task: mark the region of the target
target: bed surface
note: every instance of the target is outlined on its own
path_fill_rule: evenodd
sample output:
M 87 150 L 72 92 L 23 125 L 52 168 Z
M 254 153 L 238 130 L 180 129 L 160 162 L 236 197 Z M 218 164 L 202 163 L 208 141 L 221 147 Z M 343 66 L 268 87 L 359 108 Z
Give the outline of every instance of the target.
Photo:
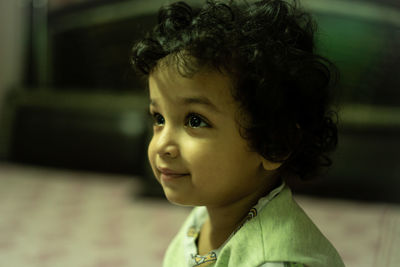
M 138 196 L 141 184 L 139 178 L 126 176 L 22 166 L 0 163 L 0 267 L 40 267 L 147 267 L 160 266 L 166 248 L 190 210 L 189 208 L 175 206 L 162 199 L 143 199 Z M 348 267 L 391 267 L 400 266 L 400 205 L 377 203 L 369 203 L 332 199 L 323 199 L 296 194 L 295 198 L 337 249 Z

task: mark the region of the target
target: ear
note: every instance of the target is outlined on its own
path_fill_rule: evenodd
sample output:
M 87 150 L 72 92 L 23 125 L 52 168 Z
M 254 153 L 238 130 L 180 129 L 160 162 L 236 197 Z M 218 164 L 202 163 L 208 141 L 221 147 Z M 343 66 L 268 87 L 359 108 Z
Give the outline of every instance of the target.
M 266 159 L 262 157 L 262 164 L 264 169 L 268 171 L 273 171 L 279 168 L 283 163 L 284 162 L 273 162 L 269 161 Z

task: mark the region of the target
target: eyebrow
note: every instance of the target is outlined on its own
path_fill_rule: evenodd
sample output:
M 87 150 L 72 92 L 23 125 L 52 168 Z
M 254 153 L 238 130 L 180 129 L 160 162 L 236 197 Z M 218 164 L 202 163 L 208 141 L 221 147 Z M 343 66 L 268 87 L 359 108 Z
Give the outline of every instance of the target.
M 201 96 L 197 97 L 195 97 L 179 98 L 179 102 L 185 105 L 202 105 L 207 107 L 218 113 L 222 113 L 221 112 L 208 98 Z M 150 105 L 153 106 L 157 107 L 158 105 L 155 99 L 150 99 Z

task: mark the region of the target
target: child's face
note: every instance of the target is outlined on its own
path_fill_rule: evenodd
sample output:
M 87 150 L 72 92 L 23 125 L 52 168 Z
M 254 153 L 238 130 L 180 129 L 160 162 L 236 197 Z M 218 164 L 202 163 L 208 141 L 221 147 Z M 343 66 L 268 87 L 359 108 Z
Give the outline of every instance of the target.
M 178 74 L 173 67 L 160 66 L 149 76 L 150 102 L 150 111 L 154 117 L 154 134 L 148 149 L 148 155 L 152 169 L 157 179 L 161 184 L 167 198 L 170 202 L 183 205 L 208 206 L 221 206 L 237 201 L 262 190 L 269 183 L 268 174 L 263 167 L 262 158 L 258 153 L 249 151 L 246 141 L 240 136 L 239 131 L 235 118 L 237 107 L 230 92 L 231 83 L 228 77 L 218 72 L 199 73 L 190 78 L 185 78 Z M 167 168 L 177 175 L 164 175 L 162 168 Z

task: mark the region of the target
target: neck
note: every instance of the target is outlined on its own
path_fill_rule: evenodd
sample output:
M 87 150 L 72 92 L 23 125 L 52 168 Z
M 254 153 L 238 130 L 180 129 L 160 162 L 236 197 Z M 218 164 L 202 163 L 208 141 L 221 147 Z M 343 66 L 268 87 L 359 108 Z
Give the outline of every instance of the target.
M 249 211 L 257 202 L 260 198 L 266 195 L 275 188 L 279 181 L 275 181 L 264 188 L 256 192 L 253 194 L 246 196 L 228 205 L 220 206 L 207 206 L 208 214 L 209 216 L 202 228 L 200 237 L 206 240 L 210 249 L 218 249 L 227 239 L 243 222 Z

